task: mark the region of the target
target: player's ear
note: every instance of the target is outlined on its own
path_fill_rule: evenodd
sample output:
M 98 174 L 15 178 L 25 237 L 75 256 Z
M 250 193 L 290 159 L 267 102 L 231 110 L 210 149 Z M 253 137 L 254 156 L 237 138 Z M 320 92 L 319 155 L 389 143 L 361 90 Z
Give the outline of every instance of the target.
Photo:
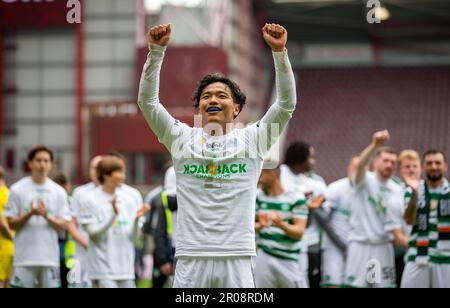
M 235 118 L 240 114 L 241 110 L 241 106 L 239 104 L 235 103 L 234 106 L 234 116 Z

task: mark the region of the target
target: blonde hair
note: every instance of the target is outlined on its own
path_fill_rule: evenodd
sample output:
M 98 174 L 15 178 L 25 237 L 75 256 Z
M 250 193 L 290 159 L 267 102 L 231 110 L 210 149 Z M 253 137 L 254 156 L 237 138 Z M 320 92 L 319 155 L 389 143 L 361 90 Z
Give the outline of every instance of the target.
M 399 156 L 399 163 L 401 164 L 403 161 L 408 159 L 416 161 L 420 161 L 420 156 L 417 151 L 413 150 L 403 150 Z

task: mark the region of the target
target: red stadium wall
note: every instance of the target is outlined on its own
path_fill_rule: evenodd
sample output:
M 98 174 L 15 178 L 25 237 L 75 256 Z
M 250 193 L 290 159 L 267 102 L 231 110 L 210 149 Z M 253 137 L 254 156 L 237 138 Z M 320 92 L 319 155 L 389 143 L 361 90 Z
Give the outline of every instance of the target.
M 67 0 L 39 1 L 29 1 L 17 0 L 11 3 L 3 1 L 0 1 L 0 29 L 23 28 L 31 28 L 62 27 L 73 26 L 66 21 L 66 16 L 69 10 L 66 6 L 67 4 Z
M 150 129 L 142 115 L 135 116 L 101 117 L 94 117 L 91 122 L 90 132 L 91 134 L 91 143 L 92 155 L 103 155 L 114 150 L 125 153 L 145 153 L 150 154 L 163 153 L 167 151 Z M 182 117 L 176 116 L 177 119 L 189 125 L 193 126 L 193 117 L 189 116 Z
M 361 152 L 369 143 L 374 132 L 386 128 L 390 130 L 392 137 L 390 144 L 398 150 L 413 148 L 422 154 L 427 150 L 433 148 L 441 149 L 450 155 L 450 67 L 401 67 L 393 68 L 306 69 L 298 71 L 298 93 L 299 105 L 289 129 L 287 143 L 303 139 L 315 147 L 317 155 L 317 170 L 328 182 L 346 176 L 346 167 L 350 157 Z
M 189 108 L 193 105 L 191 99 L 198 82 L 207 74 L 218 72 L 227 75 L 229 70 L 227 53 L 221 49 L 213 47 L 171 47 L 167 49 L 161 73 L 161 87 L 160 98 L 164 105 L 169 107 L 184 108 Z M 137 86 L 141 75 L 142 69 L 147 57 L 148 51 L 147 47 L 139 50 L 138 54 L 137 69 Z

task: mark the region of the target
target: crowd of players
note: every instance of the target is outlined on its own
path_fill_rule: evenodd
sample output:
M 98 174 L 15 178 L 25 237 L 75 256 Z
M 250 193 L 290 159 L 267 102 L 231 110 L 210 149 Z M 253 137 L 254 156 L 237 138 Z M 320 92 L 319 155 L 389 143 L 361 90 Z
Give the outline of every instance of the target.
M 398 154 L 386 145 L 390 137 L 386 130 L 374 134 L 372 142 L 362 153 L 351 157 L 347 172 L 348 176 L 327 186 L 324 180 L 314 172 L 315 156 L 313 147 L 304 142 L 292 143 L 285 155 L 285 164 L 273 169 L 263 170 L 259 182 L 259 190 L 256 201 L 255 230 L 258 254 L 254 261 L 255 287 L 265 288 L 348 287 L 397 287 L 450 288 L 450 186 L 445 176 L 448 171 L 447 160 L 443 152 L 431 149 L 421 157 L 416 151 L 406 150 Z M 147 233 L 153 238 L 153 287 L 170 286 L 175 264 L 177 203 L 175 169 L 169 168 L 163 185 L 151 191 L 144 200 L 139 191 L 125 184 L 126 176 L 126 162 L 118 153 L 93 158 L 90 170 L 91 182 L 74 190 L 70 198 L 62 185 L 66 182 L 49 178 L 54 158 L 51 150 L 41 145 L 29 151 L 28 162 L 31 174 L 7 189 L 4 170 L 0 167 L 0 279 L 2 287 L 30 288 L 35 287 L 58 288 L 66 279 L 67 272 L 61 270 L 68 266 L 72 269 L 67 277 L 69 287 L 130 288 L 135 287 L 136 271 L 135 243 Z M 62 234 L 69 234 L 61 246 Z M 399 177 L 395 176 L 398 165 Z

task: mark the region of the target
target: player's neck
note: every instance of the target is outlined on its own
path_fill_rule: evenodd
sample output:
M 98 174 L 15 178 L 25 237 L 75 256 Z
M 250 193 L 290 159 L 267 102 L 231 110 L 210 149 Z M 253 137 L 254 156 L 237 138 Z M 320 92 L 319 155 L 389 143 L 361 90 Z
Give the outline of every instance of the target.
M 0 180 L 0 188 L 6 187 L 6 184 L 4 180 Z
M 32 174 L 31 179 L 32 177 L 32 181 L 36 184 L 41 185 L 45 184 L 46 180 L 47 180 L 47 176 L 45 176 L 37 174 Z
M 432 181 L 428 179 L 425 181 L 427 181 L 427 185 L 432 189 L 436 189 L 441 188 L 444 184 L 444 178 L 440 178 L 442 179 L 436 181 Z
M 280 195 L 284 193 L 285 191 L 283 187 L 279 181 L 278 183 L 274 183 L 274 185 L 268 188 L 267 191 L 267 192 L 269 196 L 273 196 L 275 197 Z
M 104 192 L 112 195 L 115 194 L 116 190 L 116 187 L 115 186 L 108 183 L 104 183 L 102 187 L 102 189 Z
M 377 178 L 380 182 L 384 183 L 388 182 L 391 177 L 386 177 L 381 175 L 380 173 L 376 172 Z

